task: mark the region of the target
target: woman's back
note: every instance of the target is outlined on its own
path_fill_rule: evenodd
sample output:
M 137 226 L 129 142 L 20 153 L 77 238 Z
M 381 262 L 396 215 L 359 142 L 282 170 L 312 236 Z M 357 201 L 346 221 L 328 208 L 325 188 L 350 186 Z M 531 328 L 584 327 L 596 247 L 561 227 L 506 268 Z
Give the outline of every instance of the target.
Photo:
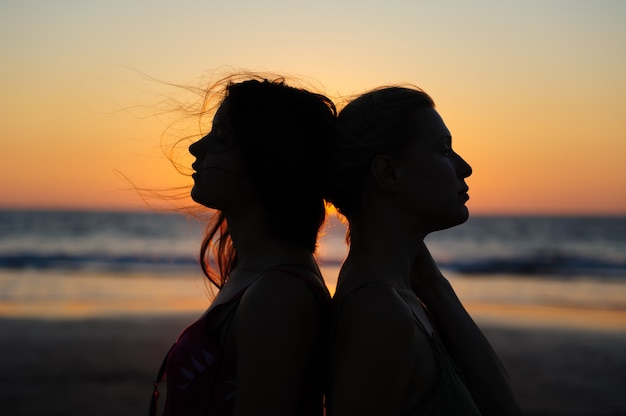
M 419 310 L 424 310 L 417 297 L 410 291 L 400 289 L 381 281 L 374 281 L 344 290 L 339 286 L 333 300 L 331 372 L 332 376 L 328 396 L 329 415 L 378 415 L 382 414 L 397 415 L 411 414 L 430 415 L 480 415 L 462 379 L 436 333 L 428 332 L 429 323 L 424 322 Z
M 236 410 L 245 414 L 256 408 L 274 408 L 276 415 L 291 407 L 287 414 L 321 415 L 321 407 L 325 330 L 329 296 L 319 277 L 314 273 L 299 267 L 289 266 L 267 271 L 254 278 L 249 285 L 211 309 L 182 333 L 167 357 L 167 379 L 168 393 L 164 414 L 232 415 Z M 285 373 L 284 377 L 295 368 L 299 368 L 305 377 L 291 383 L 289 394 L 257 397 L 264 391 L 258 388 L 259 383 L 271 383 Z M 237 396 L 246 398 L 245 404 L 237 400 Z M 271 359 L 280 356 L 280 362 Z M 259 356 L 267 358 L 259 361 Z

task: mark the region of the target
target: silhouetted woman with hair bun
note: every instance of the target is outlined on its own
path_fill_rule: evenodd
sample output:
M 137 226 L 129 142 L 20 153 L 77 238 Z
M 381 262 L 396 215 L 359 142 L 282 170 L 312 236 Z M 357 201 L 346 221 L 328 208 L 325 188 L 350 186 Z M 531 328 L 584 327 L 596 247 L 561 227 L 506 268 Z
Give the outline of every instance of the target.
M 328 394 L 328 416 L 402 415 L 499 416 L 520 414 L 506 373 L 486 339 L 467 313 L 433 260 L 423 240 L 430 233 L 459 225 L 467 220 L 468 187 L 465 182 L 473 170 L 452 148 L 452 137 L 429 96 L 418 88 L 393 86 L 375 90 L 362 95 L 347 105 L 338 116 L 338 135 L 332 146 L 332 160 L 326 196 L 348 220 L 350 249 L 340 272 L 333 302 L 333 329 L 331 333 L 330 384 Z

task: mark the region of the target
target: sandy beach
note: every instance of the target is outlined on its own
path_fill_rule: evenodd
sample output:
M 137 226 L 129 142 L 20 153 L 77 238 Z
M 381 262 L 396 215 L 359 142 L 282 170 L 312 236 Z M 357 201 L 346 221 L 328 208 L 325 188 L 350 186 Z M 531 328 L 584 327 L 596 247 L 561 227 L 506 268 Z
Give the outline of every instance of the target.
M 0 415 L 55 415 L 62 416 L 95 415 L 146 415 L 153 382 L 164 355 L 182 330 L 197 318 L 210 303 L 205 279 L 198 275 L 159 276 L 66 275 L 62 273 L 49 273 L 43 276 L 35 272 L 0 273 Z M 451 281 L 467 309 L 484 331 L 509 371 L 514 388 L 526 416 L 587 416 L 626 415 L 626 306 L 626 284 L 620 281 L 561 281 L 542 279 L 521 279 L 511 276 L 462 278 L 451 274 Z M 324 272 L 332 292 L 337 270 L 325 268 Z
M 167 317 L 147 316 L 45 320 L 5 318 L 0 320 L 0 412 L 4 415 L 129 415 L 146 414 L 152 383 L 163 356 L 177 335 L 197 315 L 179 314 Z M 547 325 L 531 325 L 527 322 L 504 325 L 502 321 L 487 321 L 486 317 L 493 316 L 497 309 L 483 305 L 469 305 L 478 315 L 477 320 L 508 368 L 525 415 L 626 415 L 626 401 L 623 396 L 626 385 L 626 332 L 622 325 L 605 325 L 598 328 L 564 326 L 560 328 Z

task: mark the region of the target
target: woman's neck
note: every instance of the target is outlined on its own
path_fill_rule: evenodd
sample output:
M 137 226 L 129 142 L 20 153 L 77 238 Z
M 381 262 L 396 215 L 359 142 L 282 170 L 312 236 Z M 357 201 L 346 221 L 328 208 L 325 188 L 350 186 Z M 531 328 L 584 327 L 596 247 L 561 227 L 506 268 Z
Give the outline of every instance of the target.
M 399 287 L 410 288 L 411 267 L 424 236 L 413 229 L 410 224 L 399 216 L 387 215 L 371 215 L 354 217 L 351 222 L 351 242 L 348 256 L 342 267 L 338 284 L 348 280 L 352 281 L 356 284 L 371 281 L 383 281 Z
M 259 210 L 250 210 L 247 215 L 242 215 L 231 217 L 226 215 L 233 244 L 237 252 L 238 260 L 237 267 L 233 274 L 245 272 L 261 272 L 275 266 L 286 264 L 292 264 L 301 265 L 308 268 L 316 268 L 316 264 L 312 253 L 304 247 L 295 244 L 276 237 L 269 229 L 265 217 L 259 214 Z

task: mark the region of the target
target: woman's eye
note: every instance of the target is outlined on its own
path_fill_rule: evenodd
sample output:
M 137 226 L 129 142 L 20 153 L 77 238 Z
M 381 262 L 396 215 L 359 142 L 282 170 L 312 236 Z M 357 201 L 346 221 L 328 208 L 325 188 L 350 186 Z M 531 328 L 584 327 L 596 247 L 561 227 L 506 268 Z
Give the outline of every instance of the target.
M 223 129 L 217 129 L 211 132 L 211 134 L 212 138 L 214 142 L 220 145 L 226 145 L 228 142 L 228 138 Z
M 211 152 L 220 153 L 229 151 L 235 147 L 234 143 L 227 134 L 220 134 L 219 133 L 211 137 L 210 144 L 209 148 Z

